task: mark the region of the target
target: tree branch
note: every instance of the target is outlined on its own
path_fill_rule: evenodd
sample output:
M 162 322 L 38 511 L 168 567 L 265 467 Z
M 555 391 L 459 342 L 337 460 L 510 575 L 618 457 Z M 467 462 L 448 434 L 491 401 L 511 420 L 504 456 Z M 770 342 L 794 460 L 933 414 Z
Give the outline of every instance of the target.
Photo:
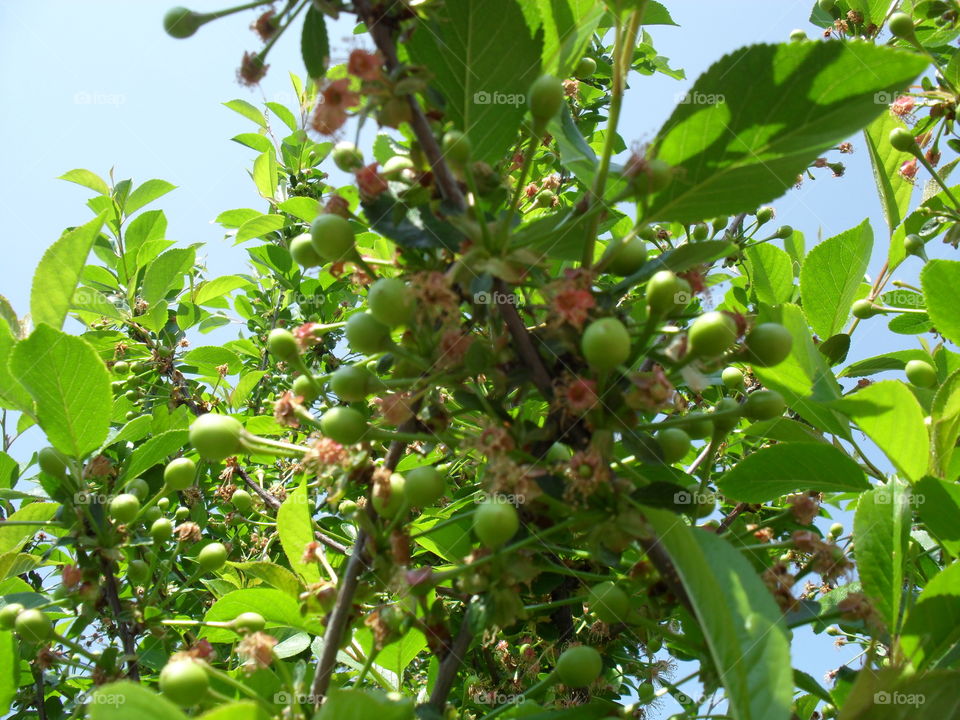
M 105 557 L 100 556 L 99 560 L 104 578 L 104 593 L 114 615 L 127 659 L 128 677 L 135 681 L 139 681 L 139 671 L 136 659 L 136 647 L 134 637 L 128 624 L 121 619 L 122 609 L 119 598 L 117 583 L 111 564 Z
M 545 399 L 549 400 L 553 395 L 553 385 L 542 359 L 534 346 L 530 335 L 515 306 L 508 302 L 503 302 L 507 296 L 505 285 L 502 280 L 498 279 L 494 283 L 494 300 L 512 338 L 519 356 L 530 369 L 534 384 Z
M 441 662 L 434 686 L 428 704 L 439 712 L 443 711 L 458 670 L 469 647 L 473 637 L 468 618 L 469 606 L 463 618 L 457 635 L 449 651 Z
M 277 510 L 282 504 L 280 500 L 264 489 L 249 476 L 249 474 L 238 465 L 234 465 L 236 472 L 243 480 L 246 486 L 255 492 L 271 510 Z

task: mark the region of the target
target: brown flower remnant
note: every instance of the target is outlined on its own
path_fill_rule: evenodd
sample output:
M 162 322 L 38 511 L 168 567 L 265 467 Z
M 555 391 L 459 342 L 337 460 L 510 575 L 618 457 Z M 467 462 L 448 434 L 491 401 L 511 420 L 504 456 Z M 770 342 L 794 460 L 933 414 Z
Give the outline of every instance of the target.
M 909 96 L 900 96 L 891 103 L 890 108 L 891 114 L 899 118 L 905 118 L 910 116 L 915 107 L 915 102 L 913 98 Z
M 452 329 L 446 331 L 442 336 L 439 345 L 436 366 L 440 368 L 451 368 L 461 365 L 473 340 L 470 334 L 459 329 Z
M 609 480 L 609 468 L 600 453 L 593 448 L 583 451 L 579 451 L 574 454 L 568 465 L 567 476 L 568 480 L 564 492 L 564 498 L 571 503 L 588 498 L 600 485 Z
M 819 515 L 821 494 L 814 492 L 808 493 L 801 493 L 789 495 L 787 499 L 791 512 L 798 523 L 802 525 L 809 525 Z
M 558 387 L 556 396 L 563 407 L 574 415 L 581 415 L 595 407 L 599 401 L 596 381 L 577 377 L 571 377 L 557 383 Z
M 918 162 L 916 158 L 912 158 L 909 160 L 904 162 L 898 171 L 900 176 L 905 180 L 912 182 L 917 174 L 918 168 Z
M 580 330 L 587 319 L 589 312 L 596 304 L 594 297 L 588 290 L 569 286 L 554 294 L 551 306 L 554 313 L 561 321 L 569 324 Z
M 78 585 L 81 581 L 84 573 L 77 566 L 70 564 L 66 564 L 62 570 L 62 580 L 64 587 L 71 589 Z
M 852 143 L 848 142 L 842 142 L 838 147 L 839 152 L 843 154 L 852 154 L 854 151 Z
M 535 478 L 544 474 L 544 470 L 528 465 L 520 465 L 507 456 L 503 455 L 492 459 L 485 467 L 483 479 L 484 488 L 493 496 L 506 496 L 510 498 L 518 505 L 526 503 L 540 495 L 542 491 Z
M 850 620 L 862 620 L 870 627 L 876 629 L 882 627 L 883 623 L 878 612 L 869 599 L 862 593 L 854 592 L 849 594 L 837 604 L 837 609 L 842 613 L 844 617 Z
M 348 109 L 356 106 L 359 102 L 359 94 L 349 89 L 349 79 L 341 78 L 328 84 L 322 92 L 315 109 L 311 124 L 313 129 L 317 132 L 324 135 L 332 135 L 346 123 Z
M 834 544 L 825 542 L 815 533 L 811 531 L 797 531 L 790 537 L 797 551 L 811 555 L 812 569 L 816 572 L 826 581 L 834 580 L 850 570 L 853 566 L 840 547 Z
M 663 368 L 658 365 L 648 372 L 635 373 L 629 377 L 634 387 L 626 393 L 625 399 L 629 407 L 638 410 L 650 411 L 664 408 L 670 405 L 675 392 L 674 388 L 667 378 Z
M 84 469 L 83 474 L 84 478 L 95 477 L 93 478 L 106 477 L 110 477 L 115 476 L 116 472 L 110 460 L 105 455 L 98 455 L 89 462 Z
M 394 426 L 399 426 L 414 416 L 414 410 L 412 404 L 412 394 L 408 391 L 402 391 L 403 392 L 390 393 L 374 399 L 374 404 L 378 406 L 381 415 L 386 422 Z
M 253 31 L 257 33 L 264 42 L 268 41 L 276 32 L 277 28 L 277 24 L 275 20 L 275 11 L 270 9 L 259 16 L 250 27 Z
M 789 572 L 785 565 L 777 563 L 766 570 L 762 576 L 762 580 L 773 595 L 782 612 L 788 612 L 797 606 L 798 601 L 791 592 L 795 579 Z
M 458 296 L 451 287 L 449 278 L 443 272 L 434 271 L 417 273 L 411 279 L 410 285 L 415 295 L 415 306 L 421 312 L 426 312 L 439 317 L 448 316 L 452 318 L 458 316 L 460 300 Z
M 202 537 L 200 528 L 195 522 L 185 522 L 176 527 L 175 532 L 179 542 L 184 543 L 189 543 L 198 542 Z
M 356 181 L 361 195 L 364 199 L 375 199 L 388 190 L 388 185 L 387 181 L 377 170 L 378 163 L 373 163 L 361 168 L 355 172 Z
M 241 640 L 237 647 L 237 655 L 244 660 L 243 668 L 248 673 L 252 673 L 257 670 L 269 667 L 273 659 L 273 649 L 277 642 L 276 638 L 262 631 L 258 631 L 247 635 Z
M 347 453 L 343 446 L 328 437 L 321 437 L 316 439 L 303 458 L 302 463 L 305 467 L 318 474 L 330 468 L 343 465 L 347 459 Z
M 262 57 L 257 53 L 245 52 L 239 69 L 237 74 L 239 82 L 245 86 L 251 87 L 259 84 L 269 69 L 269 65 L 265 64 Z
M 324 206 L 324 213 L 337 215 L 346 219 L 350 218 L 349 202 L 347 199 L 339 195 L 331 195 Z
M 297 397 L 293 392 L 288 390 L 279 398 L 274 402 L 274 417 L 278 424 L 285 427 L 298 428 L 301 424 L 297 412 L 304 412 L 304 408 L 298 403 Z
M 347 72 L 365 81 L 375 81 L 381 78 L 381 69 L 383 62 L 379 53 L 371 53 L 365 50 L 359 48 L 354 50 L 349 54 Z

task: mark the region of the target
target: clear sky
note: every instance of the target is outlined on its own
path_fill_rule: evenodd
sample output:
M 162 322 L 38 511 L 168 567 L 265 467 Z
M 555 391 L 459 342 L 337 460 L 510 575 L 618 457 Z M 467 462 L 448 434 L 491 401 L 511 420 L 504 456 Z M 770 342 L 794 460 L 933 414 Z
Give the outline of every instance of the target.
M 270 71 L 260 91 L 252 91 L 237 84 L 234 75 L 244 50 L 258 50 L 258 40 L 248 27 L 256 13 L 246 12 L 206 25 L 191 40 L 172 40 L 162 31 L 161 18 L 170 4 L 153 0 L 4 0 L 0 5 L 0 90 L 4 111 L 0 116 L 0 136 L 3 140 L 3 171 L 0 175 L 3 268 L 0 289 L 21 315 L 28 313 L 30 281 L 39 257 L 65 227 L 88 221 L 87 189 L 55 179 L 69 169 L 86 167 L 106 178 L 112 166 L 116 179 L 164 178 L 179 187 L 152 207 L 164 208 L 169 221 L 168 237 L 183 243 L 207 242 L 208 265 L 213 275 L 243 270 L 245 252 L 227 242 L 213 220 L 223 209 L 264 206 L 247 174 L 254 152 L 230 141 L 231 136 L 252 130 L 249 122 L 220 104 L 238 96 L 256 104 L 264 98 L 294 105 L 287 72 L 303 73 L 296 30 L 280 41 L 270 57 Z M 679 82 L 662 76 L 633 78 L 620 131 L 628 143 L 649 141 L 697 76 L 724 54 L 749 43 L 786 41 L 793 28 L 803 28 L 814 38 L 819 31 L 807 22 L 813 0 L 666 0 L 680 28 L 656 27 L 651 30 L 658 51 L 687 72 L 687 79 Z M 854 137 L 855 154 L 842 157 L 848 173 L 838 180 L 825 171 L 774 203 L 780 222 L 804 231 L 808 247 L 871 217 L 877 243 L 870 271 L 878 270 L 885 256 L 887 237 L 862 138 Z M 819 678 L 851 653 L 834 651 L 829 638 L 802 631 L 794 645 L 795 665 Z M 857 359 L 887 350 L 918 346 L 915 340 L 889 334 L 881 320 L 872 320 L 858 331 Z M 330 28 L 334 63 L 343 60 L 351 47 L 362 46 L 346 16 Z M 921 265 L 911 257 L 897 276 L 915 282 Z M 190 7 L 202 11 L 220 9 L 225 3 L 194 2 Z M 23 461 L 31 439 L 14 446 L 15 456 Z

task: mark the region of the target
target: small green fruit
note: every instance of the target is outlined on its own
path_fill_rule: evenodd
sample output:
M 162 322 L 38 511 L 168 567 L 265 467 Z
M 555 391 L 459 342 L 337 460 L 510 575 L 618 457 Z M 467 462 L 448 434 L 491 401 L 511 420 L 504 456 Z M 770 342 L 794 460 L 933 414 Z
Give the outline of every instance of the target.
M 706 240 L 709 234 L 709 227 L 705 223 L 701 222 L 694 225 L 691 233 L 693 240 L 698 242 Z
M 615 318 L 602 318 L 591 323 L 583 333 L 581 344 L 583 355 L 589 365 L 594 369 L 602 372 L 612 370 L 627 360 L 631 349 L 631 342 L 629 334 L 622 322 Z
M 715 357 L 722 354 L 731 348 L 736 341 L 737 329 L 735 322 L 726 314 L 715 311 L 710 311 L 697 318 L 692 324 L 688 331 L 688 350 L 693 356 L 708 357 Z
M 215 571 L 223 567 L 226 562 L 228 554 L 225 546 L 221 543 L 217 542 L 213 542 L 203 547 L 198 554 L 197 560 L 201 568 L 206 571 Z
M 167 11 L 163 19 L 163 26 L 168 35 L 177 39 L 184 39 L 193 35 L 204 22 L 204 17 L 200 14 L 192 11 L 184 7 L 175 7 Z
M 465 167 L 470 160 L 472 152 L 471 142 L 468 136 L 459 130 L 451 130 L 445 134 L 442 140 L 442 148 L 444 156 L 454 167 Z
M 318 383 L 309 376 L 305 375 L 299 375 L 294 380 L 292 384 L 292 391 L 295 395 L 303 398 L 303 403 L 307 406 L 311 405 L 320 395 L 321 389 Z
M 790 33 L 789 38 L 791 42 L 801 42 L 805 41 L 809 39 L 805 31 L 801 29 L 795 29 Z
M 370 314 L 378 321 L 391 329 L 408 323 L 413 315 L 414 303 L 413 293 L 402 280 L 395 278 L 380 278 L 369 288 L 367 298 Z
M 149 494 L 150 490 L 149 485 L 146 481 L 141 478 L 135 478 L 126 484 L 125 491 L 136 496 L 141 501 L 145 500 Z
M 128 564 L 127 571 L 127 575 L 132 584 L 141 584 L 151 576 L 149 564 L 142 560 L 138 559 L 133 559 Z
M 937 374 L 935 368 L 929 363 L 923 360 L 914 359 L 907 362 L 905 369 L 905 373 L 907 378 L 910 383 L 918 387 L 925 388 L 930 388 L 937 384 Z
M 352 143 L 345 141 L 336 144 L 332 152 L 332 157 L 335 164 L 339 169 L 345 172 L 352 172 L 360 169 L 364 164 L 364 158 L 362 152 Z
M 691 412 L 686 416 L 687 422 L 682 429 L 688 435 L 690 439 L 702 439 L 710 436 L 713 431 L 713 425 L 709 418 L 706 414 L 698 412 Z
M 124 361 L 118 361 L 114 363 L 112 370 L 115 374 L 120 375 L 126 375 L 129 373 L 130 367 L 128 363 Z
M 23 605 L 19 603 L 9 603 L 0 608 L 0 630 L 10 630 L 14 628 L 15 622 L 18 615 L 25 610 Z
M 370 393 L 374 378 L 370 372 L 363 367 L 348 365 L 344 365 L 337 369 L 333 374 L 330 380 L 330 388 L 343 402 L 359 402 L 364 400 Z
M 896 37 L 903 39 L 909 39 L 913 37 L 915 33 L 915 26 L 912 18 L 904 12 L 896 12 L 888 19 L 888 27 L 891 33 Z
M 761 390 L 750 393 L 742 407 L 744 416 L 754 420 L 768 420 L 782 416 L 786 408 L 785 399 L 778 393 L 771 390 Z
M 544 125 L 557 114 L 563 104 L 564 96 L 564 90 L 562 80 L 550 75 L 543 75 L 533 83 L 530 89 L 528 100 L 530 111 L 534 120 Z
M 354 232 L 349 222 L 341 216 L 327 212 L 318 216 L 312 223 L 310 232 L 314 248 L 320 257 L 331 262 L 341 262 L 350 258 L 355 250 L 355 241 Z
M 65 461 L 58 451 L 51 447 L 44 447 L 38 453 L 38 463 L 41 471 L 56 478 L 61 478 L 65 477 L 67 467 Z
M 714 413 L 731 413 L 720 417 L 713 416 L 712 421 L 714 428 L 714 434 L 721 436 L 726 434 L 737 426 L 742 410 L 738 402 L 731 398 L 722 398 L 715 407 Z
M 253 500 L 251 495 L 246 490 L 240 489 L 236 489 L 232 495 L 230 501 L 236 510 L 241 513 L 246 513 L 252 508 Z
M 839 523 L 833 523 L 829 529 L 829 535 L 834 538 L 836 538 L 842 535 L 844 531 L 844 526 Z
M 233 417 L 214 413 L 207 413 L 197 418 L 189 428 L 189 438 L 192 445 L 201 457 L 211 462 L 218 462 L 230 456 L 238 454 L 242 449 L 242 443 L 243 425 Z
M 160 543 L 169 540 L 173 534 L 173 523 L 167 518 L 159 518 L 153 522 L 150 528 L 150 533 L 152 540 L 156 543 Z
M 368 431 L 368 423 L 363 414 L 352 408 L 341 406 L 336 406 L 326 411 L 320 419 L 320 427 L 324 435 L 343 445 L 351 445 L 360 441 Z
M 164 468 L 164 481 L 166 486 L 173 491 L 181 491 L 192 485 L 196 477 L 196 465 L 192 459 L 181 457 L 173 460 Z
M 14 629 L 23 639 L 35 643 L 44 643 L 53 633 L 52 623 L 47 615 L 39 609 L 31 608 L 22 610 L 16 617 L 14 623 Z
M 674 272 L 667 270 L 661 270 L 654 274 L 647 283 L 646 292 L 646 301 L 650 313 L 657 316 L 669 315 L 678 308 L 686 305 L 689 300 L 689 296 L 679 297 L 684 291 L 681 280 Z
M 206 697 L 209 687 L 209 679 L 205 670 L 200 664 L 192 660 L 175 660 L 164 666 L 160 673 L 159 680 L 159 687 L 162 694 L 177 705 L 188 707 L 196 704 Z
M 128 523 L 134 519 L 140 510 L 140 503 L 138 499 L 135 495 L 128 493 L 122 493 L 113 498 L 109 505 L 109 516 L 116 522 L 122 524 Z
M 774 232 L 774 237 L 778 239 L 787 239 L 792 237 L 794 231 L 792 226 L 786 225 L 782 225 Z
M 382 168 L 381 173 L 386 179 L 396 181 L 402 179 L 405 171 L 414 169 L 414 164 L 410 157 L 403 155 L 394 155 L 385 162 Z
M 408 502 L 411 506 L 420 508 L 430 506 L 445 493 L 445 481 L 443 476 L 434 466 L 422 466 L 406 472 L 405 478 L 404 491 Z
M 554 442 L 548 450 L 545 458 L 548 463 L 563 463 L 568 462 L 573 456 L 573 450 L 566 444 L 559 442 Z
M 583 57 L 578 63 L 574 71 L 574 76 L 578 78 L 588 78 L 594 74 L 597 68 L 597 63 L 592 57 Z
M 852 311 L 853 316 L 859 319 L 868 319 L 882 313 L 870 300 L 864 299 L 853 302 Z
M 289 250 L 294 261 L 303 268 L 306 269 L 317 267 L 323 264 L 323 260 L 314 247 L 311 235 L 308 233 L 304 233 L 292 239 L 289 246 Z
M 897 127 L 892 130 L 889 135 L 889 141 L 892 147 L 899 151 L 913 153 L 918 150 L 918 145 L 912 133 L 901 127 Z
M 514 506 L 506 502 L 500 501 L 495 498 L 490 498 L 479 504 L 474 513 L 473 522 L 474 533 L 484 546 L 491 549 L 496 549 L 502 546 L 514 536 L 519 528 L 519 516 Z
M 649 682 L 644 682 L 638 686 L 637 690 L 638 700 L 643 704 L 649 704 L 654 699 L 656 691 L 654 686 Z
M 392 473 L 389 479 L 389 496 L 382 495 L 375 489 L 372 495 L 372 503 L 374 508 L 379 515 L 384 518 L 390 518 L 394 517 L 404 504 L 406 480 L 404 476 L 398 473 Z
M 589 590 L 587 604 L 593 613 L 602 621 L 608 624 L 622 621 L 629 611 L 629 599 L 625 592 L 613 582 L 607 581 L 594 586 Z
M 569 648 L 562 653 L 558 659 L 555 670 L 556 674 L 564 685 L 575 688 L 587 687 L 598 678 L 602 670 L 602 659 L 598 651 L 591 647 L 582 645 Z
M 608 258 L 605 266 L 607 270 L 613 274 L 625 277 L 637 272 L 647 262 L 648 249 L 645 241 L 639 237 L 633 237 L 608 250 L 605 254 Z
M 915 234 L 907 234 L 904 240 L 904 249 L 907 254 L 922 257 L 925 252 L 925 244 L 922 238 Z
M 790 331 L 785 327 L 777 323 L 760 323 L 745 338 L 745 345 L 749 362 L 758 367 L 769 367 L 779 364 L 789 356 L 793 341 Z
M 656 440 L 661 452 L 662 460 L 667 464 L 672 464 L 677 462 L 685 457 L 690 448 L 691 444 L 690 438 L 685 431 L 679 428 L 669 427 L 658 431 L 656 435 Z
M 175 511 L 174 514 L 175 519 L 182 522 L 190 517 L 190 508 L 183 506 L 178 506 Z
M 300 352 L 295 337 L 290 331 L 282 328 L 275 328 L 270 333 L 267 340 L 267 350 L 279 361 L 288 362 L 292 362 L 300 358 Z
M 631 186 L 636 195 L 645 196 L 664 190 L 672 181 L 674 172 L 672 166 L 658 158 L 645 158 L 639 169 L 631 179 Z
M 722 372 L 721 377 L 723 385 L 729 389 L 733 390 L 742 388 L 744 385 L 744 375 L 742 371 L 735 367 L 726 367 Z
M 254 612 L 245 612 L 240 614 L 234 619 L 233 624 L 234 629 L 241 633 L 249 633 L 262 631 L 265 626 L 265 619 L 261 614 Z
M 345 335 L 351 350 L 360 354 L 369 355 L 378 353 L 386 349 L 390 343 L 390 332 L 389 328 L 376 319 L 372 314 L 364 312 L 354 313 L 348 320 L 345 329 Z
M 759 225 L 765 224 L 774 218 L 775 214 L 774 208 L 769 206 L 765 206 L 758 209 L 756 213 L 756 218 Z

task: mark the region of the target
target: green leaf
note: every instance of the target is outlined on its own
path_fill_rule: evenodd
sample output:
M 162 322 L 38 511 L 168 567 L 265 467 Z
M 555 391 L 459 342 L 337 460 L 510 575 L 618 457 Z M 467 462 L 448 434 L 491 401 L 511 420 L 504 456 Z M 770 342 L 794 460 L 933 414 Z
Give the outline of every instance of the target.
M 427 534 L 421 534 L 448 518 L 433 516 L 434 510 L 428 509 L 412 525 L 418 534 L 414 541 L 418 545 L 452 563 L 460 563 L 470 553 L 472 546 L 470 531 L 472 526 L 471 516 L 465 515 L 455 521 Z
M 125 464 L 122 476 L 123 480 L 135 478 L 155 465 L 166 462 L 168 457 L 175 454 L 188 443 L 188 431 L 175 429 L 155 435 L 134 450 Z
M 78 184 L 94 191 L 101 195 L 106 196 L 110 194 L 110 190 L 106 182 L 93 172 L 85 169 L 74 169 L 57 178 Z
M 953 211 L 953 204 L 946 193 L 942 191 L 932 197 L 926 199 L 921 203 L 921 207 L 909 214 L 891 236 L 888 252 L 888 265 L 891 272 L 901 265 L 908 257 L 905 252 L 904 241 L 907 234 L 917 234 L 928 241 L 943 231 L 944 227 L 940 222 L 931 222 L 931 216 L 920 210 L 925 207 L 935 212 L 946 209 Z M 951 193 L 955 195 L 960 192 L 960 185 L 951 188 Z
M 14 337 L 19 337 L 21 330 L 21 326 L 20 321 L 16 313 L 9 300 L 0 294 L 0 320 L 5 321 Z
M 904 476 L 913 481 L 920 480 L 928 467 L 929 439 L 923 412 L 915 396 L 901 381 L 883 381 L 872 384 L 833 403 L 832 406 L 852 418 L 857 424 L 877 445 Z
M 892 634 L 896 634 L 899 621 L 900 599 L 903 593 L 904 563 L 910 529 L 910 491 L 905 485 L 893 479 L 888 485 L 875 488 L 860 496 L 854 520 L 854 530 L 853 534 L 858 573 L 864 593 L 869 596 Z
M 127 720 L 134 717 L 148 718 L 150 720 L 187 720 L 186 716 L 171 701 L 139 684 L 128 681 L 121 681 L 99 686 L 94 692 L 88 704 L 89 720 Z
M 0 320 L 0 407 L 21 411 L 30 415 L 33 415 L 33 402 L 30 394 L 27 390 L 13 375 L 5 359 L 10 357 L 17 342 L 5 321 Z
M 233 702 L 221 705 L 198 716 L 198 720 L 269 720 L 269 716 L 263 708 L 254 701 L 250 700 Z
M 540 75 L 541 35 L 531 40 L 516 0 L 487 0 L 483 3 L 455 2 L 438 5 L 431 10 L 430 19 L 414 30 L 407 46 L 413 62 L 430 68 L 433 75 L 433 86 L 445 102 L 445 113 L 455 126 L 471 138 L 474 160 L 497 163 L 513 144 L 526 108 L 526 96 L 532 83 Z
M 304 22 L 301 38 L 301 54 L 309 78 L 316 79 L 321 78 L 325 76 L 330 53 L 328 34 L 323 13 L 315 6 L 311 5 L 308 9 Z
M 164 180 L 158 179 L 153 179 L 145 182 L 130 193 L 124 204 L 124 213 L 129 216 L 143 207 L 173 190 L 176 186 Z
M 46 250 L 35 272 L 31 292 L 31 312 L 34 324 L 46 323 L 57 330 L 61 327 L 71 304 L 73 294 L 89 254 L 102 226 L 105 215 L 101 213 L 93 220 L 66 233 Z
M 314 720 L 380 720 L 414 720 L 414 700 L 410 697 L 394 700 L 381 691 L 333 688 L 328 694 L 327 698 Z
M 872 121 L 885 107 L 874 100 L 876 92 L 894 92 L 906 87 L 927 67 L 927 59 L 911 52 L 864 43 L 805 42 L 774 45 L 752 45 L 725 56 L 696 81 L 685 104 L 680 104 L 658 134 L 653 153 L 678 169 L 674 182 L 651 200 L 649 218 L 678 221 L 687 224 L 716 216 L 748 212 L 782 194 L 814 159 Z
M 263 215 L 244 222 L 242 226 L 238 229 L 235 242 L 239 243 L 258 238 L 262 238 L 272 232 L 274 232 L 283 228 L 285 221 L 282 215 L 277 214 Z
M 302 587 L 302 583 L 290 570 L 270 562 L 262 561 L 253 561 L 249 562 L 232 562 L 230 565 L 248 576 L 261 580 L 274 588 L 285 592 L 295 598 L 299 597 Z
M 712 533 L 688 527 L 673 514 L 662 510 L 645 509 L 645 514 L 661 545 L 671 558 L 698 620 L 719 677 L 726 690 L 730 713 L 738 720 L 785 720 L 789 719 L 793 686 L 788 637 L 782 616 L 773 599 L 748 561 L 726 541 Z
M 222 104 L 226 107 L 234 111 L 263 128 L 268 127 L 265 117 L 258 109 L 248 102 L 241 99 L 236 99 Z
M 0 673 L 0 714 L 6 715 L 10 708 L 11 702 L 17 694 L 19 667 L 19 653 L 18 646 L 11 631 L 0 631 L 0 667 L 5 667 L 9 670 Z
M 900 648 L 905 658 L 918 670 L 934 667 L 946 656 L 953 653 L 960 644 L 960 563 L 954 562 L 929 580 L 906 617 L 900 638 Z
M 790 407 L 809 423 L 824 431 L 844 437 L 849 437 L 848 421 L 823 404 L 841 398 L 840 388 L 824 357 L 814 345 L 801 309 L 794 304 L 785 304 L 774 308 L 762 307 L 759 322 L 777 322 L 785 326 L 794 338 L 790 354 L 784 361 L 772 368 L 753 367 L 753 371 L 765 387 L 782 394 Z
M 931 471 L 945 478 L 960 435 L 960 370 L 952 374 L 937 390 L 930 410 L 931 458 Z
M 415 628 L 411 628 L 397 640 L 383 647 L 376 657 L 376 664 L 394 674 L 398 679 L 402 679 L 404 671 L 409 665 L 427 646 L 426 638 L 422 632 Z M 366 654 L 370 653 L 374 644 L 374 638 L 371 630 L 365 627 L 357 630 L 355 634 L 356 639 Z
M 15 346 L 10 362 L 11 371 L 36 400 L 38 421 L 52 445 L 65 454 L 79 459 L 100 446 L 108 433 L 113 402 L 109 375 L 104 364 L 93 347 L 80 338 L 67 335 L 46 325 L 40 325 L 29 337 Z
M 261 196 L 269 200 L 275 197 L 277 189 L 277 160 L 275 154 L 272 150 L 261 153 L 254 162 L 253 173 L 253 180 Z
M 885 220 L 891 233 L 901 222 L 908 210 L 914 184 L 899 177 L 898 171 L 903 161 L 903 155 L 891 146 L 888 139 L 891 131 L 904 125 L 891 113 L 885 111 L 864 130 L 864 136 Z
M 954 557 L 960 556 L 960 523 L 956 522 L 960 514 L 960 486 L 955 482 L 926 476 L 916 484 L 912 496 L 916 501 L 918 512 L 926 530 Z
M 841 720 L 945 720 L 956 717 L 960 704 L 956 690 L 960 677 L 960 671 L 938 671 L 910 676 L 899 669 L 883 669 L 878 672 L 868 667 L 856 672 L 856 682 L 842 703 Z M 836 700 L 836 690 L 834 690 L 835 704 L 840 705 Z
M 794 291 L 792 262 L 789 255 L 778 247 L 766 243 L 747 248 L 745 253 L 750 273 L 750 281 L 759 301 L 769 305 L 775 305 L 791 301 Z
M 193 266 L 195 259 L 195 251 L 191 248 L 175 248 L 167 251 L 159 256 L 148 265 L 144 274 L 141 290 L 142 297 L 151 307 L 164 298 L 174 287 L 181 287 L 184 276 Z
M 296 118 L 294 115 L 288 108 L 281 104 L 276 102 L 266 102 L 265 105 L 294 133 L 298 128 L 298 123 Z
M 0 527 L 0 555 L 17 549 L 27 540 L 43 529 L 40 525 L 33 526 L 29 525 L 17 525 L 2 523 Z M 26 522 L 30 521 L 43 522 L 52 519 L 60 505 L 55 503 L 41 503 L 37 502 L 26 505 L 9 516 L 6 520 Z
M 311 223 L 320 214 L 320 205 L 316 199 L 307 197 L 299 196 L 301 197 L 294 197 L 279 203 L 278 207 L 285 213 L 292 215 L 307 223 Z
M 315 542 L 313 528 L 311 507 L 306 486 L 302 483 L 297 489 L 289 494 L 277 512 L 277 529 L 284 552 L 294 572 L 300 574 L 308 584 L 317 582 L 322 578 L 317 562 L 303 562 L 303 555 L 308 543 Z
M 861 224 L 819 244 L 808 254 L 800 272 L 800 285 L 804 311 L 814 331 L 822 338 L 827 338 L 841 331 L 849 316 L 851 306 L 856 297 L 869 261 L 872 248 L 873 236 L 868 220 L 864 220 Z
M 542 72 L 549 73 L 561 78 L 569 76 L 589 45 L 592 36 L 604 15 L 606 10 L 603 4 L 594 0 L 536 0 L 537 12 L 543 33 Z
M 241 133 L 232 138 L 233 141 L 255 150 L 260 153 L 271 151 L 274 149 L 273 142 L 267 136 L 257 133 Z
M 202 372 L 214 371 L 217 366 L 228 365 L 228 374 L 233 374 L 241 370 L 242 364 L 240 356 L 235 352 L 225 347 L 215 346 L 201 346 L 193 349 L 183 356 L 182 361 L 188 366 L 195 367 Z M 181 368 L 189 372 L 189 368 Z
M 960 261 L 934 259 L 926 263 L 920 275 L 929 315 L 938 332 L 956 344 L 960 344 L 960 316 L 957 312 L 957 290 L 960 286 Z
M 929 354 L 925 351 L 920 349 L 896 351 L 858 361 L 847 366 L 839 375 L 849 377 L 863 377 L 890 370 L 904 370 L 907 362 L 914 359 L 929 360 Z
M 570 108 L 564 105 L 558 117 L 553 119 L 550 124 L 550 131 L 557 143 L 558 148 L 564 167 L 575 175 L 580 181 L 589 186 L 593 184 L 598 164 L 598 159 L 595 152 L 586 141 L 574 122 Z
M 251 285 L 249 279 L 239 276 L 232 275 L 216 277 L 201 284 L 194 293 L 193 302 L 198 305 L 203 305 L 211 300 L 219 298 L 237 289 Z
M 831 445 L 812 442 L 797 442 L 772 445 L 746 456 L 718 480 L 718 487 L 725 497 L 742 502 L 753 503 L 763 503 L 794 491 L 857 492 L 868 489 L 869 485 L 860 466 L 841 451 Z
M 314 634 L 323 634 L 323 626 L 318 622 L 308 620 L 300 615 L 299 601 L 282 590 L 263 588 L 251 588 L 229 592 L 214 603 L 204 617 L 205 621 L 231 621 L 243 612 L 256 612 L 262 615 L 269 625 L 290 627 Z M 237 638 L 237 634 L 228 629 L 212 627 L 204 627 L 200 634 L 211 642 L 234 642 Z

